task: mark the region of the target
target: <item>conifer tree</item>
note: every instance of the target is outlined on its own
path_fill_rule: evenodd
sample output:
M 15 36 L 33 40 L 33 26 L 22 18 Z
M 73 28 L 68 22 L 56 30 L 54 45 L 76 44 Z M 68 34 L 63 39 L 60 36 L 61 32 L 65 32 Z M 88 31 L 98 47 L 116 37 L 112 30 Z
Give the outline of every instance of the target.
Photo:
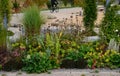
M 92 31 L 94 26 L 94 21 L 96 20 L 97 16 L 97 11 L 96 6 L 97 8 L 96 4 L 96 0 L 84 0 L 85 4 L 84 9 L 84 20 L 83 18 L 84 22 L 84 26 L 85 26 L 87 31 Z

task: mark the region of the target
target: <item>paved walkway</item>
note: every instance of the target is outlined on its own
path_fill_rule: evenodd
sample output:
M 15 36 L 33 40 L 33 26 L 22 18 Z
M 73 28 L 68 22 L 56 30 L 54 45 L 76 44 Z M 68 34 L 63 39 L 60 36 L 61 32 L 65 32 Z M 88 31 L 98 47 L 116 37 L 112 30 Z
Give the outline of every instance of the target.
M 7 76 L 120 76 L 120 70 L 105 70 L 107 69 L 97 70 L 83 69 L 60 69 L 56 70 L 53 70 L 49 73 L 51 74 L 46 73 L 36 74 L 27 74 L 23 72 L 18 71 L 20 72 L 0 72 L 0 76 L 4 76 L 2 75 Z
M 47 27 L 48 29 L 49 24 L 56 22 L 57 19 L 59 22 L 58 24 L 62 23 L 62 25 L 61 24 L 60 28 L 63 27 L 64 24 L 65 26 L 64 22 L 65 22 L 69 24 L 71 24 L 71 20 L 74 24 L 76 23 L 80 26 L 82 26 L 82 22 L 83 16 L 78 16 L 79 22 L 77 22 L 76 15 L 79 15 L 81 10 L 82 13 L 82 8 L 78 7 L 74 7 L 76 8 L 70 8 L 60 9 L 59 12 L 55 13 L 57 12 L 52 13 L 51 14 L 49 10 L 41 11 L 41 14 L 45 19 L 46 20 L 45 23 L 42 28 Z M 22 20 L 23 14 L 21 13 L 17 14 L 13 14 L 10 22 L 11 25 L 18 24 L 22 24 Z M 19 28 L 10 27 L 9 29 L 15 33 L 16 34 L 9 39 L 15 40 L 19 38 L 21 34 L 21 31 L 20 33 Z M 96 22 L 98 25 L 103 17 L 103 12 L 98 12 L 98 17 Z M 84 27 L 81 27 L 81 30 L 84 30 Z M 71 15 L 73 18 L 71 19 Z M 66 20 L 67 18 L 67 21 L 65 21 Z M 64 21 L 63 23 L 63 19 Z

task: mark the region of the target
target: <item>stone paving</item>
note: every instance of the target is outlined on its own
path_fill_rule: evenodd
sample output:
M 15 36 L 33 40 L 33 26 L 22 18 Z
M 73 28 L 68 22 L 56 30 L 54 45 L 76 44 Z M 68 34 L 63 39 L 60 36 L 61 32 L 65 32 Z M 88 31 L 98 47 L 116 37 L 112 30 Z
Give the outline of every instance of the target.
M 56 69 L 58 70 L 53 70 L 48 73 L 34 74 L 27 74 L 24 72 L 19 71 L 17 72 L 0 72 L 0 76 L 4 76 L 2 75 L 7 76 L 120 76 L 120 70 L 106 70 L 108 69 L 98 70 L 84 69 Z

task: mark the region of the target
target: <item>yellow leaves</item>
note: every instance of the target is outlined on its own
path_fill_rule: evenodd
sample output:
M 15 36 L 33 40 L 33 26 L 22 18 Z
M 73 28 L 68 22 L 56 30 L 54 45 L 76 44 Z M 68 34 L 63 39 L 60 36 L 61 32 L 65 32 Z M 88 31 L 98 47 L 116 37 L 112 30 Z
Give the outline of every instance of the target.
M 99 49 L 100 48 L 96 48 L 97 52 Z
M 63 34 L 63 32 L 60 32 L 59 37 L 60 39 Z
M 109 59 L 106 59 L 105 62 L 109 62 Z

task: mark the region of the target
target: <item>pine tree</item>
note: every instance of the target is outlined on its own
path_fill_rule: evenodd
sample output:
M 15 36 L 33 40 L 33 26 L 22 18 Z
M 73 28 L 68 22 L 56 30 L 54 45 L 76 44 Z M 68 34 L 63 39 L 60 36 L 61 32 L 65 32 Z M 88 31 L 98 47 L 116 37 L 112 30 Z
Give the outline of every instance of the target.
M 84 26 L 85 26 L 87 31 L 92 31 L 94 26 L 94 21 L 96 20 L 97 16 L 97 11 L 96 6 L 97 8 L 96 4 L 96 0 L 84 0 L 85 4 L 84 9 L 84 20 L 83 18 L 84 22 Z

